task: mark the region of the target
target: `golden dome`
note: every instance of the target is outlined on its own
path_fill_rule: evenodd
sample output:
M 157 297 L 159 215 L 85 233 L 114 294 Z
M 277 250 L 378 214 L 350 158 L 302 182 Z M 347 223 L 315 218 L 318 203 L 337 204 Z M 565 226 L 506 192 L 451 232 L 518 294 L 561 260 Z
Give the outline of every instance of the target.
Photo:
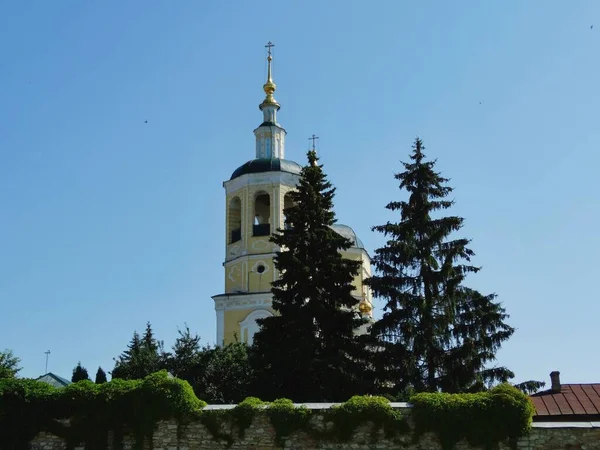
M 271 95 L 275 92 L 276 88 L 276 84 L 273 82 L 271 72 L 271 65 L 272 57 L 270 54 L 267 59 L 268 59 L 268 77 L 267 81 L 263 86 L 264 91 L 267 95 Z
M 268 71 L 267 82 L 263 85 L 263 89 L 266 95 L 265 99 L 260 106 L 261 110 L 264 106 L 271 106 L 269 105 L 275 106 L 279 109 L 280 106 L 273 96 L 276 89 L 276 85 L 272 79 L 272 71 L 271 67 L 272 63 L 272 57 L 269 53 L 268 59 L 267 57 L 268 63 Z
M 364 301 L 359 304 L 359 311 L 363 314 L 367 314 L 371 312 L 372 311 L 372 307 L 366 302 Z

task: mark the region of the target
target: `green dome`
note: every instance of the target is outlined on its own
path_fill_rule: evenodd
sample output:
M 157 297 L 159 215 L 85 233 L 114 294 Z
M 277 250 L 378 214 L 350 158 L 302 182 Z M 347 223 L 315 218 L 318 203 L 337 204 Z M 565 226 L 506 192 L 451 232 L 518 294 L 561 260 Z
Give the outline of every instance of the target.
M 346 225 L 340 224 L 335 224 L 330 227 L 339 234 L 346 238 L 350 240 L 352 244 L 352 247 L 356 248 L 365 249 L 363 242 L 359 239 L 354 230 L 350 227 Z
M 245 174 L 255 173 L 272 172 L 280 171 L 299 175 L 301 171 L 302 166 L 295 162 L 289 160 L 275 159 L 259 158 L 247 162 L 235 170 L 231 176 L 230 181 Z

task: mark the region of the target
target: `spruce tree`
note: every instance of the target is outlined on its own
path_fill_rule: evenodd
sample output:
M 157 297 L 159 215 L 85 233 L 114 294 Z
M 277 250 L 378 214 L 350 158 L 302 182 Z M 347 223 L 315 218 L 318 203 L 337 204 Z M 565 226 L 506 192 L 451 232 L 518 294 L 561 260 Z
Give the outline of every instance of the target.
M 73 383 L 84 380 L 90 380 L 88 372 L 86 368 L 82 367 L 81 362 L 79 362 L 75 368 L 74 367 L 73 372 L 71 380 Z
M 260 330 L 255 336 L 251 360 L 256 371 L 257 393 L 267 399 L 285 397 L 297 401 L 341 401 L 362 392 L 361 360 L 364 349 L 355 334 L 356 328 L 365 323 L 357 311 L 358 300 L 352 294 L 354 276 L 358 273 L 361 263 L 343 258 L 340 251 L 350 248 L 351 242 L 334 231 L 331 227 L 335 222 L 333 203 L 335 191 L 318 162 L 316 151 L 308 151 L 308 165 L 302 169 L 299 184 L 291 194 L 293 206 L 284 210 L 287 226 L 270 238 L 278 247 L 274 262 L 279 278 L 272 284 L 273 308 L 276 312 L 275 316 L 259 320 Z
M 400 221 L 372 227 L 387 238 L 386 244 L 375 251 L 373 263 L 377 273 L 367 282 L 375 295 L 385 301 L 383 316 L 371 329 L 374 336 L 379 339 L 379 351 L 375 353 L 377 365 L 382 370 L 381 376 L 396 383 L 397 393 L 408 387 L 420 391 L 462 392 L 483 389 L 486 385 L 514 377 L 513 372 L 503 367 L 490 367 L 501 344 L 513 334 L 514 329 L 505 323 L 508 316 L 494 294 L 484 295 L 463 285 L 467 275 L 478 272 L 479 268 L 469 264 L 475 253 L 468 248 L 469 239 L 450 237 L 461 229 L 464 219 L 456 216 L 443 216 L 441 212 L 450 208 L 455 202 L 447 198 L 453 189 L 447 185 L 448 180 L 434 170 L 435 161 L 426 161 L 422 141 L 418 137 L 414 144 L 410 163 L 403 163 L 405 171 L 394 176 L 400 183 L 400 189 L 408 194 L 408 200 L 390 202 L 386 207 L 390 211 L 400 211 Z
M 106 383 L 107 381 L 107 377 L 105 371 L 100 367 L 99 367 L 96 374 L 95 379 L 95 383 L 98 384 Z
M 112 372 L 112 378 L 133 379 L 139 379 L 166 367 L 166 362 L 167 356 L 163 350 L 163 343 L 155 338 L 150 323 L 147 323 L 145 332 L 142 337 L 135 331 L 127 349 L 117 358 L 115 358 L 115 366 Z
M 193 379 L 198 365 L 203 353 L 200 347 L 200 337 L 196 334 L 192 334 L 187 324 L 184 331 L 178 330 L 179 335 L 174 344 L 168 358 L 168 371 L 176 377 L 188 381 L 194 387 Z

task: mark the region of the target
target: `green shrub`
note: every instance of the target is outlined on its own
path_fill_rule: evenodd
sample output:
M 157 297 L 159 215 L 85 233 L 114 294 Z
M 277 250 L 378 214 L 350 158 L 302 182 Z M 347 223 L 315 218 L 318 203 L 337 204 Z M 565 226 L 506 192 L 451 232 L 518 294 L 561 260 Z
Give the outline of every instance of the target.
M 87 450 L 106 449 L 108 432 L 113 431 L 113 448 L 121 448 L 123 436 L 128 433 L 134 434 L 136 448 L 141 448 L 144 440 L 151 437 L 158 421 L 171 418 L 181 421 L 196 415 L 207 404 L 196 398 L 190 385 L 185 381 L 170 377 L 165 370 L 139 380 L 126 381 L 117 379 L 98 385 L 86 380 L 71 384 L 64 388 L 56 389 L 45 383 L 32 380 L 14 379 L 0 381 L 0 449 L 27 449 L 30 441 L 41 431 L 48 431 L 66 440 L 68 449 L 83 444 Z M 70 426 L 61 425 L 56 419 L 69 419 Z
M 410 401 L 413 405 L 412 416 L 415 423 L 415 430 L 417 435 L 430 431 L 437 434 L 444 449 L 452 449 L 457 442 L 466 439 L 471 445 L 482 446 L 489 449 L 494 447 L 500 441 L 507 440 L 515 448 L 517 438 L 528 433 L 530 429 L 534 410 L 531 400 L 524 394 L 515 388 L 507 384 L 502 384 L 486 392 L 473 394 L 459 394 L 423 393 L 413 396 Z
M 245 434 L 245 430 L 251 425 L 257 411 L 266 407 L 268 404 L 255 397 L 248 397 L 231 410 L 231 415 L 233 423 L 238 430 L 238 434 L 240 438 L 243 438 Z
M 338 441 L 346 442 L 350 440 L 358 427 L 367 422 L 372 423 L 372 437 L 375 438 L 378 431 L 383 427 L 386 437 L 392 437 L 401 432 L 407 432 L 409 428 L 407 423 L 400 412 L 392 409 L 389 401 L 384 397 L 370 396 L 353 396 L 350 400 L 338 406 L 334 406 L 330 410 L 326 412 L 326 419 L 333 423 L 332 434 Z
M 23 450 L 28 449 L 30 441 L 43 429 L 50 429 L 53 421 L 53 404 L 58 390 L 47 384 L 28 379 L 7 378 L 9 379 L 0 379 L 0 449 L 5 449 Z
M 174 418 L 180 423 L 198 418 L 213 436 L 231 445 L 234 441 L 232 430 L 236 429 L 238 437 L 242 438 L 259 410 L 264 410 L 275 430 L 276 445 L 282 446 L 286 438 L 298 431 L 304 431 L 311 437 L 348 442 L 359 425 L 371 423 L 373 436 L 382 428 L 388 438 L 410 430 L 400 412 L 392 409 L 387 399 L 382 397 L 356 396 L 344 403 L 324 412 L 326 421 L 331 427 L 322 431 L 311 427 L 312 411 L 302 406 L 295 406 L 289 399 L 279 399 L 269 404 L 253 397 L 247 398 L 231 410 L 202 410 L 206 403 L 196 398 L 191 387 L 187 382 L 169 376 L 166 371 L 160 371 L 140 380 L 113 380 L 107 383 L 95 384 L 87 380 L 74 383 L 64 388 L 57 389 L 45 383 L 24 379 L 0 379 L 0 450 L 26 450 L 31 440 L 41 431 L 47 431 L 65 439 L 68 449 L 83 445 L 87 450 L 106 449 L 109 430 L 113 435 L 113 449 L 121 449 L 123 437 L 128 434 L 133 435 L 135 448 L 141 448 L 145 440 L 151 438 L 158 421 Z M 487 392 L 475 394 L 456 394 L 424 393 L 410 397 L 416 437 L 425 432 L 437 433 L 444 449 L 451 449 L 458 442 L 465 439 L 472 445 L 491 448 L 504 439 L 515 445 L 517 438 L 526 434 L 530 429 L 534 409 L 529 397 L 509 385 L 500 385 Z M 56 419 L 69 419 L 70 426 L 63 425 Z
M 312 411 L 304 406 L 296 407 L 290 399 L 278 399 L 268 405 L 266 411 L 271 423 L 275 430 L 275 441 L 277 446 L 283 446 L 285 438 L 297 431 L 308 431 L 311 417 Z

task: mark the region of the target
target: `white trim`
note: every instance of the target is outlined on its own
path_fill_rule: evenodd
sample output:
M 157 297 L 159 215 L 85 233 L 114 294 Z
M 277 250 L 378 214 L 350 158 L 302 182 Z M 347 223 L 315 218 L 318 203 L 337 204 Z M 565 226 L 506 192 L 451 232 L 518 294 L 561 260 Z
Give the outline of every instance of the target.
M 225 181 L 223 184 L 227 195 L 231 194 L 247 186 L 262 185 L 269 185 L 273 184 L 278 185 L 283 185 L 292 187 L 296 187 L 299 181 L 300 176 L 292 173 L 279 171 L 274 171 L 270 172 L 266 172 L 245 174 L 232 180 Z
M 212 297 L 215 303 L 215 311 L 221 311 L 251 309 L 261 306 L 264 308 L 266 307 L 270 307 L 272 303 L 272 292 L 260 292 L 262 293 L 242 294 L 230 294 L 222 296 L 216 296 Z
M 223 265 L 226 269 L 232 265 L 237 264 L 241 262 L 247 262 L 255 260 L 267 260 L 271 259 L 276 256 L 276 251 L 266 249 L 264 252 L 258 253 L 249 254 L 241 255 L 236 256 L 224 261 Z
M 260 265 L 262 265 L 263 266 L 265 270 L 261 273 L 263 274 L 269 271 L 269 266 L 267 262 L 263 259 L 259 259 L 259 260 L 255 262 L 250 271 L 251 272 L 253 272 L 259 274 L 258 270 L 257 270 Z
M 253 341 L 253 335 L 257 332 L 259 328 L 256 322 L 257 319 L 261 319 L 274 316 L 271 312 L 265 309 L 258 309 L 249 313 L 243 321 L 239 322 L 240 330 L 240 334 L 242 337 L 242 342 L 247 331 L 248 338 L 245 342 L 249 345 L 252 345 Z
M 319 410 L 328 409 L 332 407 L 341 405 L 341 403 L 293 403 L 297 407 L 304 406 L 312 410 Z M 227 410 L 235 408 L 238 405 L 232 404 L 209 404 L 202 409 L 207 410 Z M 410 409 L 413 407 L 409 403 L 401 402 L 389 402 L 390 406 L 394 409 Z M 534 428 L 536 425 L 536 421 L 532 424 Z
M 224 343 L 224 326 L 225 328 L 224 319 L 224 310 L 217 310 L 216 312 L 217 326 L 217 340 L 216 345 L 221 347 Z
M 582 421 L 572 422 L 565 421 L 561 422 L 532 422 L 532 427 L 535 428 L 600 428 L 600 421 Z

